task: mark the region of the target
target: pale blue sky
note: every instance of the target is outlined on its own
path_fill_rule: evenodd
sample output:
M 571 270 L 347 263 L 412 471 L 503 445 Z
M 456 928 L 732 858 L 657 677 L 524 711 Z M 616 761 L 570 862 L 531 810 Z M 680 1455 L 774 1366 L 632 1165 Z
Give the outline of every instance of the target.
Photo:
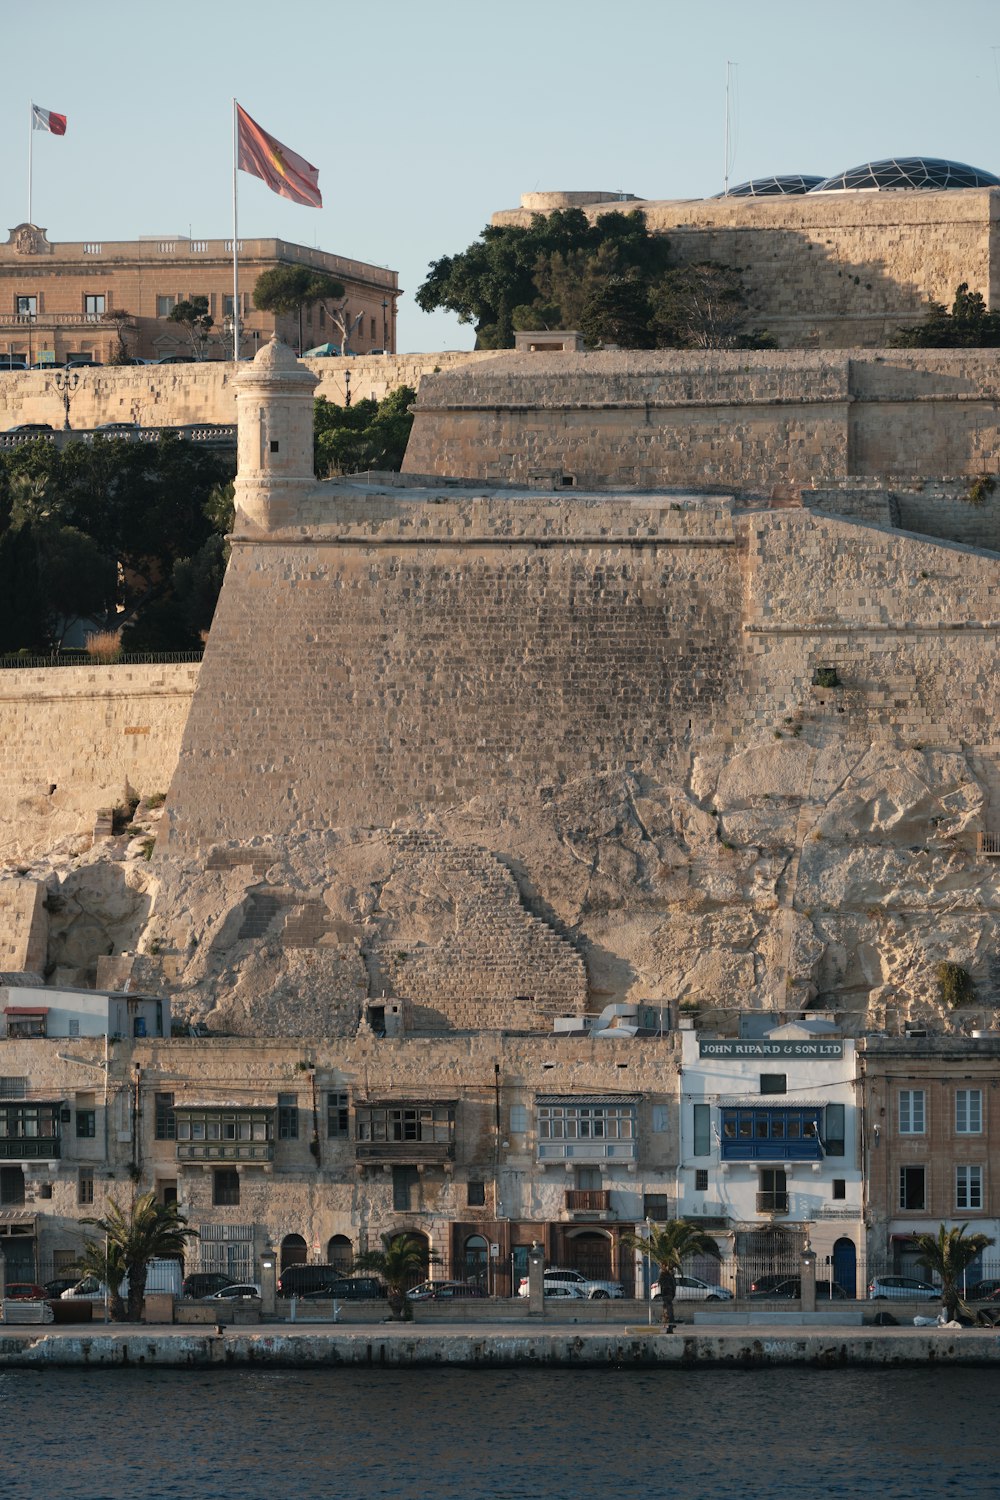
M 495 209 L 515 206 L 524 190 L 621 188 L 647 198 L 705 196 L 723 187 L 725 61 L 735 61 L 733 182 L 775 172 L 830 172 L 896 153 L 945 155 L 1000 172 L 1000 9 L 994 0 L 840 0 L 716 0 L 712 5 L 663 0 L 383 0 L 363 6 L 338 0 L 182 0 L 154 5 L 145 0 L 0 0 L 7 83 L 0 100 L 3 230 L 27 217 L 28 100 L 69 116 L 65 139 L 35 133 L 33 217 L 54 240 L 129 239 L 145 233 L 229 237 L 232 222 L 231 101 L 233 95 L 267 130 L 320 167 L 322 211 L 292 205 L 240 173 L 240 235 L 278 236 L 393 267 L 401 273 L 400 349 L 471 348 L 473 331 L 448 315 L 423 316 L 411 298 L 432 260 L 470 244 Z

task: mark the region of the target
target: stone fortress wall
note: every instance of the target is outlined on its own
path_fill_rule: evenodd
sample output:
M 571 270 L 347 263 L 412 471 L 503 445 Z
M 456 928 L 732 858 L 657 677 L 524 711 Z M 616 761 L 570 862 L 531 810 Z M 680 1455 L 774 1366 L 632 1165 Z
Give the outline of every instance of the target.
M 493 214 L 494 225 L 529 223 L 532 213 L 579 206 L 592 220 L 607 212 L 642 209 L 650 229 L 666 234 L 679 262 L 712 260 L 741 268 L 756 326 L 770 333 L 782 348 L 825 348 L 878 347 L 889 341 L 898 328 L 920 321 L 931 299 L 950 306 L 957 286 L 964 281 L 993 307 L 1000 305 L 1000 190 L 985 188 L 941 191 L 843 192 L 772 197 L 616 201 L 617 195 L 536 193 L 523 196 L 520 208 Z

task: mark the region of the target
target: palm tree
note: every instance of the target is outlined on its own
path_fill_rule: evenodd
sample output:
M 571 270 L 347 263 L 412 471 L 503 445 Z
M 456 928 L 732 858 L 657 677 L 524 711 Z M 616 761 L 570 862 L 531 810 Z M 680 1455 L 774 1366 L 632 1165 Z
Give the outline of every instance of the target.
M 958 1289 L 960 1279 L 967 1268 L 982 1251 L 995 1243 L 993 1238 L 981 1233 L 966 1234 L 968 1223 L 948 1229 L 943 1222 L 936 1233 L 925 1233 L 915 1236 L 921 1253 L 917 1263 L 941 1279 L 942 1297 L 949 1321 L 954 1320 L 959 1312 L 971 1318 L 971 1312 L 961 1297 Z
M 679 1272 L 683 1261 L 696 1255 L 708 1256 L 720 1261 L 721 1253 L 713 1235 L 685 1219 L 675 1219 L 660 1225 L 648 1224 L 646 1235 L 628 1233 L 621 1236 L 621 1243 L 627 1248 L 637 1250 L 657 1263 L 661 1270 L 669 1269 L 675 1273 Z
M 439 1257 L 429 1252 L 423 1238 L 405 1233 L 394 1235 L 384 1232 L 381 1236 L 383 1249 L 363 1252 L 355 1261 L 355 1270 L 376 1272 L 386 1283 L 388 1303 L 395 1319 L 402 1320 L 412 1316 L 412 1310 L 406 1296 L 406 1290 L 425 1274 L 429 1265 L 438 1261 Z
M 116 1320 L 140 1321 L 149 1261 L 158 1258 L 178 1257 L 183 1254 L 186 1242 L 198 1234 L 178 1211 L 176 1204 L 160 1204 L 152 1190 L 124 1205 L 109 1196 L 107 1211 L 102 1218 L 86 1218 L 81 1222 L 92 1225 L 100 1231 L 104 1241 L 88 1241 L 80 1261 L 81 1266 L 102 1277 L 109 1289 L 112 1318 Z M 120 1289 L 125 1275 L 128 1279 L 127 1303 L 121 1298 Z

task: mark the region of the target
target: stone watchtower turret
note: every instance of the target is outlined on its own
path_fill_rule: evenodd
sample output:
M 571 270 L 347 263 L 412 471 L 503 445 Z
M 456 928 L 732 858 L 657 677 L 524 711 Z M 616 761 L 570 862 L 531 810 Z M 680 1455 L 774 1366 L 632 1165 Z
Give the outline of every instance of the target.
M 238 429 L 238 466 L 235 488 L 238 527 L 241 520 L 251 529 L 274 530 L 295 524 L 302 499 L 316 484 L 313 455 L 313 394 L 319 379 L 300 363 L 290 348 L 273 336 L 250 364 L 243 366 L 235 377 Z

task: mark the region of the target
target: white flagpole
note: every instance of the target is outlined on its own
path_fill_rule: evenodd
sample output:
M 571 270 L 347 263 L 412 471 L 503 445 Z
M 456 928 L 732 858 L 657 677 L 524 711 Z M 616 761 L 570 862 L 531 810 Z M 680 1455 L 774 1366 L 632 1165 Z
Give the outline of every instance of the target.
M 234 96 L 233 101 L 233 359 L 236 364 L 240 357 L 240 321 L 238 259 L 238 127 L 237 103 Z
M 28 212 L 27 221 L 30 225 L 32 221 L 32 151 L 34 127 L 33 102 L 29 100 L 29 141 L 28 164 Z

